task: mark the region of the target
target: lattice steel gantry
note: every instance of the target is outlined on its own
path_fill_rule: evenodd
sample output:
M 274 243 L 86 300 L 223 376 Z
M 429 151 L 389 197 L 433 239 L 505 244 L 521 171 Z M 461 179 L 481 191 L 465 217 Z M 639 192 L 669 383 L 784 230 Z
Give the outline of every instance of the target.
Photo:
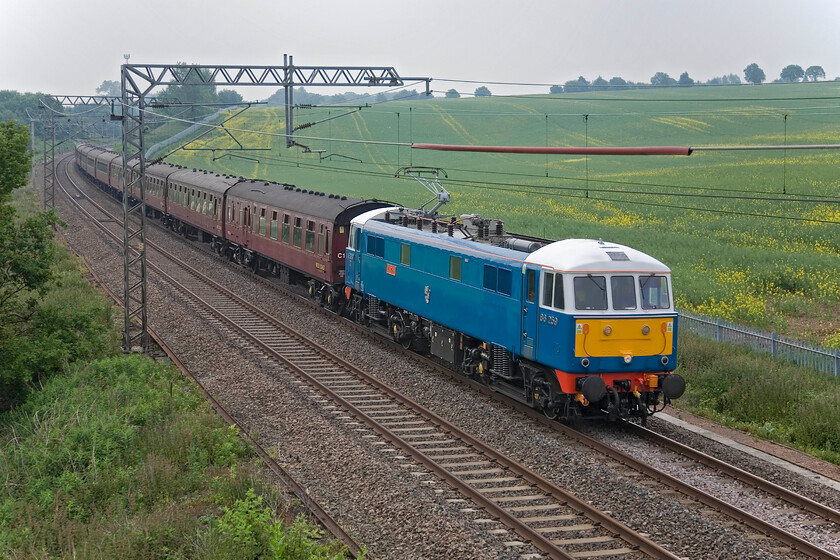
M 393 67 L 350 67 L 294 66 L 292 57 L 284 54 L 284 64 L 280 66 L 190 65 L 165 65 L 125 64 L 121 66 L 122 142 L 123 165 L 122 169 L 124 236 L 124 327 L 123 352 L 140 351 L 147 353 L 149 348 L 147 320 L 145 170 L 145 111 L 148 94 L 157 86 L 174 85 L 281 86 L 285 88 L 286 114 L 286 147 L 294 146 L 292 131 L 293 91 L 294 86 L 403 86 L 406 82 L 425 81 L 428 95 L 431 78 L 402 78 Z

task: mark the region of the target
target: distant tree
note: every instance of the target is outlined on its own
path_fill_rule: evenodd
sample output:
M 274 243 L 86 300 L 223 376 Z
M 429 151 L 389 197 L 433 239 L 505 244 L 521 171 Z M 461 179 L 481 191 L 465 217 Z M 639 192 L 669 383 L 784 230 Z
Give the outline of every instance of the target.
M 233 104 L 242 103 L 243 99 L 241 95 L 234 90 L 225 89 L 227 90 L 220 90 L 218 93 L 218 101 L 221 103 L 226 103 Z
M 825 72 L 821 66 L 809 66 L 805 71 L 805 77 L 810 80 L 816 82 L 820 78 L 825 78 Z
M 695 81 L 691 78 L 689 76 L 688 72 L 685 72 L 680 75 L 678 82 L 679 85 L 684 86 L 689 86 L 694 85 Z
M 593 90 L 604 90 L 609 88 L 609 83 L 603 78 L 599 75 L 591 84 Z
M 734 74 L 729 74 L 727 75 L 715 77 L 705 82 L 708 85 L 737 85 L 742 83 L 740 78 Z
M 782 69 L 780 75 L 781 81 L 786 82 L 798 82 L 803 78 L 805 74 L 801 66 L 797 65 L 788 65 Z
M 552 85 L 550 88 L 550 93 L 553 94 L 558 94 L 563 93 L 563 86 L 559 85 Z
M 96 89 L 96 93 L 103 96 L 112 96 L 117 97 L 121 96 L 121 84 L 117 81 L 110 80 L 106 80 Z
M 609 80 L 609 85 L 614 89 L 620 89 L 624 88 L 628 86 L 627 82 L 621 77 L 614 77 Z
M 669 76 L 667 73 L 661 72 L 657 72 L 650 80 L 651 85 L 656 86 L 673 86 L 677 84 L 677 81 Z
M 456 90 L 455 89 L 451 89 L 447 91 L 446 90 L 445 97 L 448 98 L 459 98 L 461 97 L 460 93 Z
M 564 89 L 565 93 L 574 93 L 579 92 L 588 91 L 590 86 L 589 82 L 581 75 L 577 80 L 572 80 L 565 82 Z
M 744 75 L 747 82 L 754 84 L 761 84 L 766 78 L 765 73 L 756 63 L 752 63 L 744 69 Z
M 476 89 L 474 93 L 475 97 L 488 97 L 492 95 L 490 90 L 485 86 L 481 86 Z

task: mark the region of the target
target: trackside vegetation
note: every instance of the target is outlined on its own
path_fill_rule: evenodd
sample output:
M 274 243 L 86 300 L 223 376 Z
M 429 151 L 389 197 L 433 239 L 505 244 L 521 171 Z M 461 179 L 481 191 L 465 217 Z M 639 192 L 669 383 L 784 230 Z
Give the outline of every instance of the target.
M 739 345 L 711 341 L 681 330 L 679 345 L 679 372 L 686 378 L 687 391 L 676 403 L 677 410 L 670 413 L 675 414 L 684 409 L 763 438 L 799 449 L 824 460 L 840 465 L 840 379 L 781 361 Z
M 245 444 L 234 427 L 223 424 L 193 385 L 172 367 L 137 356 L 121 356 L 114 308 L 87 282 L 81 262 L 53 238 L 53 226 L 62 226 L 54 213 L 37 212 L 38 202 L 32 191 L 23 189 L 30 168 L 26 127 L 0 122 L 0 481 L 0 558 L 157 559 L 337 559 L 345 557 L 342 544 L 323 540 L 322 532 L 297 514 L 297 502 L 278 490 L 251 447 Z
M 341 543 L 319 544 L 320 531 L 301 518 L 285 524 L 294 504 L 264 476 L 258 460 L 233 427 L 223 425 L 203 397 L 172 368 L 137 356 L 118 356 L 72 366 L 66 374 L 53 377 L 21 406 L 0 416 L 0 476 L 5 482 L 0 493 L 0 558 L 174 559 L 308 558 L 343 559 Z

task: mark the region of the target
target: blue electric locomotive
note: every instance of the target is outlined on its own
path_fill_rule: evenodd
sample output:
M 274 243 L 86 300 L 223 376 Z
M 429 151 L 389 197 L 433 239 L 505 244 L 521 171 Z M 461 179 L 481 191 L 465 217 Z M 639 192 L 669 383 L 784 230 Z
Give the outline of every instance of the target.
M 518 238 L 505 232 L 502 222 L 474 216 L 443 219 L 396 207 L 365 212 L 352 220 L 346 256 L 345 292 L 349 313 L 358 320 L 384 326 L 395 340 L 427 351 L 498 390 L 545 411 L 547 416 L 571 421 L 583 416 L 636 417 L 642 420 L 684 391 L 684 380 L 676 373 L 676 317 L 671 296 L 670 270 L 660 262 L 632 248 L 601 241 L 575 239 L 555 242 Z

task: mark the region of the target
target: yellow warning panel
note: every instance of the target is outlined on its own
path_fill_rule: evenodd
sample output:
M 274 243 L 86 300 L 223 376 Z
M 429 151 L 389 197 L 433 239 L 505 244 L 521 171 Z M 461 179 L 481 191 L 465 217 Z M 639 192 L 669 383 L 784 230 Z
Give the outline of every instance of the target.
M 575 336 L 575 357 L 646 356 L 671 354 L 673 350 L 673 339 L 674 321 L 672 317 L 623 318 L 620 317 L 576 319 Z

